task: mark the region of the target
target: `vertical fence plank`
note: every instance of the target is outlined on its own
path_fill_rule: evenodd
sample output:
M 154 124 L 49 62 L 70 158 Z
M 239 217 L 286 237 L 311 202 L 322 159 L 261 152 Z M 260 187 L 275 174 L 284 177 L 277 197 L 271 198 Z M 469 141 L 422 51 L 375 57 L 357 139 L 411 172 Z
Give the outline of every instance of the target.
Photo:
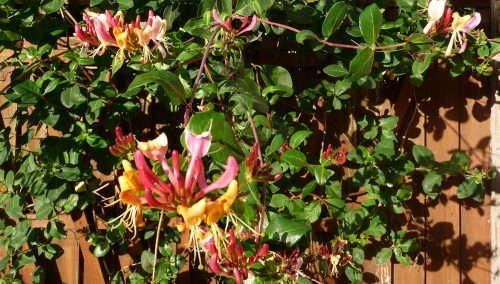
M 429 217 L 427 221 L 425 249 L 427 253 L 426 264 L 426 283 L 449 283 L 460 283 L 460 271 L 458 265 L 459 254 L 460 212 L 460 206 L 454 198 L 456 191 L 456 186 L 451 183 L 443 183 L 442 192 L 436 200 L 428 201 Z M 437 161 L 447 160 L 451 157 L 451 153 L 459 149 L 458 97 L 456 80 L 450 80 L 448 70 L 439 67 L 429 70 L 422 88 L 418 88 L 418 93 L 429 98 L 425 102 L 421 102 L 421 107 L 426 117 L 425 127 L 426 145 L 434 154 Z
M 490 227 L 489 223 L 490 209 L 488 205 L 491 201 L 491 196 L 488 190 L 483 204 L 468 200 L 461 202 L 461 206 L 460 265 L 462 278 L 460 283 L 490 283 L 490 257 L 491 253 L 490 246 Z M 468 80 L 464 76 L 463 80 L 459 80 L 459 95 L 462 100 L 460 126 L 460 150 L 465 152 L 471 159 L 472 162 L 471 167 L 488 168 L 490 163 L 490 152 L 489 147 L 491 138 L 490 131 L 490 109 L 489 100 L 490 86 L 484 79 L 482 88 Z
M 416 91 L 407 78 L 399 94 L 398 99 L 394 107 L 395 114 L 400 118 L 399 126 L 397 130 L 403 146 L 406 152 L 410 153 L 414 144 L 425 145 L 425 136 L 423 130 L 424 129 L 425 117 L 418 110 L 419 97 L 416 96 Z M 422 247 L 425 240 L 425 224 L 428 213 L 425 205 L 426 201 L 420 185 L 422 180 L 418 180 L 412 185 L 413 193 L 413 197 L 408 203 L 403 215 L 392 216 L 391 220 L 393 228 L 397 228 L 401 226 L 412 236 L 417 239 Z M 425 284 L 425 268 L 423 264 L 427 252 L 422 250 L 414 260 L 414 264 L 410 266 L 394 263 L 392 269 L 392 283 L 421 284 Z

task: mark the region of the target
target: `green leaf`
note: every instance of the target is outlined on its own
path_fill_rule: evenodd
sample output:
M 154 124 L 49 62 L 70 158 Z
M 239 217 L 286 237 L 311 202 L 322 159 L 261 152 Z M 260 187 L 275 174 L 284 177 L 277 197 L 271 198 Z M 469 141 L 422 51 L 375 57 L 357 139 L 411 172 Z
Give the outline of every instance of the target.
M 74 85 L 70 88 L 68 88 L 62 91 L 60 99 L 63 106 L 67 108 L 70 108 L 76 105 L 82 104 L 81 103 L 81 97 L 80 88 L 76 85 Z
M 121 10 L 127 10 L 133 7 L 134 7 L 134 1 L 132 0 L 116 0 L 116 1 L 119 5 L 118 9 Z
M 413 155 L 417 163 L 426 168 L 432 168 L 435 164 L 435 160 L 434 155 L 429 149 L 424 146 L 420 145 L 415 145 L 412 150 Z
M 311 231 L 311 224 L 307 221 L 302 220 L 290 219 L 286 217 L 275 213 L 270 211 L 270 219 L 269 224 L 266 231 L 268 236 L 272 239 L 285 243 L 288 247 L 292 247 L 303 237 L 308 235 Z
M 374 3 L 373 3 L 362 11 L 359 17 L 359 25 L 361 33 L 363 37 L 367 43 L 372 45 L 376 43 L 378 37 L 383 23 L 383 17 L 378 6 Z
M 16 250 L 23 246 L 23 245 L 28 239 L 28 233 L 30 229 L 32 223 L 28 220 L 23 220 L 16 225 L 10 237 L 10 241 L 11 241 L 10 245 L 12 248 L 12 250 Z
M 416 4 L 418 2 L 414 0 L 396 0 L 397 6 L 401 9 L 406 12 L 414 12 L 417 6 Z
M 50 14 L 59 11 L 59 9 L 63 7 L 64 3 L 64 0 L 47 0 L 49 1 L 44 1 L 41 7 L 47 14 Z
M 339 63 L 340 64 L 333 64 L 326 66 L 323 70 L 324 73 L 332 77 L 341 77 L 349 74 L 349 71 L 346 69 Z
M 60 246 L 56 244 L 46 244 L 43 249 L 43 253 L 46 259 L 47 258 L 49 260 L 54 260 L 56 259 L 64 253 L 64 251 L 61 246 Z
M 356 284 L 361 282 L 363 277 L 363 272 L 358 269 L 352 266 L 347 266 L 345 272 L 345 273 L 347 277 L 351 282 L 352 283 Z
M 422 185 L 424 191 L 431 199 L 435 199 L 440 191 L 441 184 L 443 180 L 443 178 L 440 174 L 433 172 L 428 172 L 425 176 Z
M 272 195 L 270 203 L 269 201 L 269 206 L 275 208 L 280 208 L 284 207 L 288 205 L 290 201 L 290 199 L 288 196 L 281 194 L 274 194 L 275 195 Z
M 144 270 L 145 271 L 151 274 L 153 271 L 154 258 L 154 254 L 151 252 L 147 250 L 144 250 L 141 255 L 141 265 Z
M 96 257 L 102 257 L 104 256 L 110 251 L 111 247 L 109 243 L 107 241 L 103 240 L 96 244 L 93 253 Z
M 391 248 L 383 248 L 377 253 L 375 263 L 379 265 L 384 263 L 390 259 L 392 255 L 392 251 L 393 252 Z
M 416 240 L 412 239 L 406 239 L 396 246 L 401 249 L 402 252 L 409 253 L 416 251 L 420 248 L 419 245 L 419 244 Z
M 312 202 L 308 204 L 304 207 L 304 208 L 295 212 L 294 213 L 296 217 L 307 220 L 311 223 L 313 223 L 319 219 L 322 210 L 320 205 L 319 202 Z
M 34 206 L 34 207 L 36 214 L 36 219 L 38 220 L 42 220 L 46 218 L 52 213 L 54 209 L 53 205 L 47 197 L 43 196 L 40 196 L 35 199 Z
M 370 74 L 371 72 L 373 62 L 374 58 L 374 52 L 371 48 L 367 47 L 359 52 L 352 60 L 349 67 L 349 73 L 352 75 L 348 78 L 353 82 L 357 80 Z
M 328 196 L 332 197 L 341 198 L 342 194 L 342 185 L 340 181 L 334 180 L 336 181 L 332 181 L 326 184 L 325 192 Z
M 309 30 L 302 30 L 296 34 L 296 41 L 301 44 L 305 44 L 303 43 L 307 40 L 313 40 L 318 41 L 320 40 L 318 36 L 313 32 Z
M 253 102 L 251 97 L 246 94 L 234 94 L 230 97 L 229 101 L 234 103 L 234 107 L 233 105 L 232 112 L 236 115 L 241 115 L 251 111 L 253 107 Z
M 46 275 L 45 268 L 41 266 L 38 266 L 32 274 L 32 280 L 34 284 L 39 284 L 44 283 L 44 280 Z
M 296 148 L 303 144 L 303 143 L 306 144 L 305 142 L 308 137 L 312 135 L 313 132 L 309 130 L 303 130 L 295 132 L 291 137 L 289 143 L 292 148 Z
M 111 280 L 110 284 L 124 284 L 123 277 L 122 278 L 122 273 L 123 272 L 119 271 L 118 272 L 117 271 Z
M 154 83 L 159 84 L 163 88 L 166 95 L 174 105 L 180 105 L 181 103 L 185 103 L 185 91 L 183 86 L 177 75 L 175 73 L 165 70 L 160 71 L 152 71 L 142 74 L 136 76 L 127 89 L 127 93 L 134 91 L 134 89 L 142 87 L 150 83 Z
M 13 219 L 20 218 L 25 216 L 22 211 L 24 203 L 24 199 L 17 195 L 14 195 L 7 203 L 5 208 L 5 212 L 9 217 Z
M 399 188 L 396 194 L 396 195 L 400 200 L 405 201 L 409 200 L 412 196 L 413 192 L 411 187 L 409 186 L 401 186 L 403 187 Z
M 313 173 L 318 184 L 321 185 L 325 185 L 328 180 L 328 179 L 334 175 L 334 171 L 331 170 L 323 167 L 321 166 L 315 166 L 314 169 Z
M 264 15 L 265 11 L 272 7 L 274 3 L 274 0 L 254 0 L 253 3 L 254 8 L 257 14 L 257 15 L 262 16 Z
M 29 251 L 28 252 L 21 254 L 14 264 L 14 268 L 18 269 L 22 267 L 35 262 L 36 260 L 36 259 L 33 252 Z
M 38 102 L 38 98 L 41 92 L 39 88 L 32 80 L 26 80 L 14 86 L 12 89 L 15 92 L 5 95 L 5 96 L 9 101 L 17 103 L 19 107 L 24 107 L 36 104 Z
M 364 250 L 360 248 L 353 248 L 352 251 L 352 260 L 356 263 L 362 264 L 364 262 L 365 256 Z
M 468 155 L 463 152 L 454 152 L 450 160 L 453 163 L 460 167 L 463 167 L 470 163 L 470 159 Z
M 306 161 L 306 157 L 305 154 L 298 150 L 293 149 L 287 151 L 281 155 L 280 160 L 287 163 L 290 167 L 291 171 L 294 173 L 300 170 L 304 165 Z
M 66 239 L 67 235 L 67 231 L 66 233 L 64 223 L 58 220 L 53 220 L 49 222 L 45 231 L 44 234 L 46 238 L 65 239 Z
M 341 2 L 337 2 L 331 7 L 326 16 L 322 26 L 322 33 L 324 38 L 326 39 L 338 29 L 341 25 L 346 15 L 348 9 L 348 5 L 343 1 L 339 1 Z
M 459 199 L 463 199 L 469 197 L 473 195 L 481 188 L 481 184 L 476 183 L 476 178 L 474 177 L 466 177 L 464 181 L 458 186 L 457 191 L 457 196 Z

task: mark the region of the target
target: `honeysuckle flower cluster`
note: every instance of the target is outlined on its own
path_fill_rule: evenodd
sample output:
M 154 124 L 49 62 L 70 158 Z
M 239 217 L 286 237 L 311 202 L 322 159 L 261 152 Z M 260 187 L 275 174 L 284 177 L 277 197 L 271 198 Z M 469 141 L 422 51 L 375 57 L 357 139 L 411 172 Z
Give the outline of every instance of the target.
M 332 266 L 331 275 L 337 275 L 338 271 L 337 267 L 340 265 L 342 266 L 346 265 L 351 261 L 352 257 L 348 252 L 344 252 L 343 248 L 347 241 L 339 238 L 335 242 L 333 246 L 331 242 L 326 245 L 320 247 L 320 252 L 322 259 L 329 261 Z
M 272 169 L 270 165 L 266 163 L 259 160 L 258 144 L 254 144 L 251 151 L 245 161 L 246 170 L 245 172 L 245 176 L 248 181 L 269 182 L 273 182 L 279 180 L 283 175 L 282 173 L 272 174 Z
M 135 226 L 142 223 L 142 208 L 157 208 L 177 213 L 182 216 L 183 222 L 178 225 L 180 232 L 186 228 L 193 228 L 204 222 L 208 225 L 216 223 L 224 214 L 228 213 L 238 194 L 238 183 L 235 179 L 238 173 L 238 165 L 234 157 L 229 156 L 227 160 L 226 169 L 217 180 L 210 184 L 206 181 L 202 159 L 207 154 L 211 144 L 211 135 L 207 132 L 197 135 L 187 130 L 185 134 L 187 147 L 190 153 L 188 166 L 185 176 L 181 171 L 178 151 L 173 150 L 171 156 L 171 166 L 165 156 L 168 150 L 168 140 L 166 135 L 162 134 L 155 139 L 147 142 L 137 142 L 137 149 L 134 154 L 134 160 L 137 171 L 135 171 L 128 160 L 123 161 L 124 173 L 118 178 L 120 186 L 120 200 L 127 205 L 127 210 L 121 217 L 123 223 Z M 154 173 L 147 162 L 146 157 L 153 163 L 159 163 L 167 176 L 169 181 L 164 181 Z M 209 193 L 227 187 L 226 192 L 214 200 L 205 196 Z M 124 139 L 122 133 L 118 130 L 117 144 L 110 149 L 117 149 Z
M 444 33 L 451 32 L 451 37 L 449 43 L 445 52 L 445 56 L 451 56 L 454 48 L 459 50 L 458 53 L 464 52 L 467 46 L 467 35 L 481 23 L 481 15 L 476 12 L 470 15 L 461 16 L 458 12 L 453 12 L 450 8 L 446 6 L 446 0 L 430 0 L 428 7 L 428 14 L 430 19 L 423 31 L 425 34 L 438 33 Z
M 141 22 L 140 16 L 137 16 L 135 21 L 128 24 L 124 23 L 124 16 L 122 11 L 119 11 L 113 16 L 110 11 L 106 10 L 104 14 L 98 14 L 90 12 L 84 13 L 83 18 L 86 24 L 84 28 L 78 24 L 75 25 L 75 35 L 88 47 L 92 46 L 97 47 L 92 53 L 94 55 L 101 55 L 109 47 L 114 47 L 118 48 L 117 59 L 121 60 L 125 59 L 126 54 L 134 54 L 138 53 L 142 54 L 141 59 L 142 63 L 148 62 L 151 55 L 152 50 L 158 49 L 164 59 L 166 57 L 169 40 L 165 35 L 167 24 L 161 17 L 155 16 L 153 11 L 149 11 L 148 19 L 144 25 Z M 151 42 L 155 47 L 150 48 Z
M 329 144 L 326 150 L 322 153 L 321 158 L 321 164 L 325 166 L 336 165 L 341 165 L 345 164 L 346 160 L 346 156 L 347 152 L 345 148 L 341 147 L 337 149 L 334 150 L 330 144 Z
M 225 245 L 219 247 L 213 239 L 206 243 L 207 253 L 207 257 L 210 259 L 208 263 L 213 272 L 217 274 L 232 277 L 234 277 L 237 284 L 241 283 L 248 278 L 250 267 L 256 262 L 265 258 L 269 252 L 269 248 L 268 244 L 264 244 L 258 249 L 254 255 L 244 254 L 243 246 L 240 244 L 250 235 L 246 234 L 237 237 L 232 227 L 229 231 L 229 242 Z M 254 240 L 257 243 L 258 234 Z
M 295 249 L 288 253 L 285 251 L 281 253 L 276 253 L 274 256 L 278 266 L 277 274 L 286 276 L 295 281 L 297 280 L 300 273 L 301 267 L 304 261 L 300 254 L 300 249 Z
M 123 135 L 122 129 L 120 127 L 116 127 L 115 130 L 115 134 L 116 136 L 115 141 L 115 145 L 109 147 L 109 150 L 111 154 L 117 157 L 121 157 L 122 158 L 127 157 L 128 154 L 131 153 L 135 152 L 136 148 L 136 142 L 134 137 L 132 133 L 130 133 L 127 135 Z
M 217 23 L 221 26 L 223 30 L 231 34 L 238 36 L 246 32 L 252 31 L 255 26 L 256 26 L 257 22 L 257 17 L 254 13 L 249 23 L 249 17 L 247 16 L 239 16 L 229 17 L 226 21 L 222 21 L 216 9 L 212 9 L 212 16 L 216 23 Z M 232 24 L 233 19 L 237 19 L 242 21 L 238 29 L 233 28 L 233 22 Z

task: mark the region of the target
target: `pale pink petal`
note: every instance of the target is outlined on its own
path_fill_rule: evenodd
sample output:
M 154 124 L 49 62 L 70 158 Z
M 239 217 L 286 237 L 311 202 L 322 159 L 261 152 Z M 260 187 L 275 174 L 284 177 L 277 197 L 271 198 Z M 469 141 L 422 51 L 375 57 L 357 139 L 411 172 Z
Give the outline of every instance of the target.
M 206 155 L 207 155 L 209 149 L 211 144 L 211 137 L 210 132 L 203 132 L 202 134 L 198 135 L 195 134 L 188 130 L 187 129 L 185 137 L 185 140 L 187 147 L 191 154 L 193 158 L 200 158 Z
M 481 17 L 480 13 L 475 12 L 467 23 L 462 29 L 462 31 L 467 32 L 469 32 L 475 28 L 479 25 L 481 21 Z
M 107 45 L 115 45 L 117 44 L 115 39 L 111 36 L 105 28 L 104 24 L 101 21 L 97 20 L 97 27 L 96 32 L 97 36 L 102 44 Z

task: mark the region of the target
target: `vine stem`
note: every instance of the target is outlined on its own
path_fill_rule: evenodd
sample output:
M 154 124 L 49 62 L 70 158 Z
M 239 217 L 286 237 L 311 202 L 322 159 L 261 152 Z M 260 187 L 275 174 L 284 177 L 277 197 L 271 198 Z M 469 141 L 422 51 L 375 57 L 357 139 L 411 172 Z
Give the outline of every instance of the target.
M 29 67 L 15 78 L 15 79 L 11 81 L 14 82 L 22 78 L 23 77 L 36 67 L 42 63 L 46 62 L 65 54 L 72 50 L 68 49 L 66 50 L 61 52 L 53 55 L 49 57 L 38 61 L 29 66 Z M 2 95 L 10 88 L 12 84 L 8 84 L 8 85 L 1 89 L 0 91 L 0 95 Z
M 151 283 L 154 284 L 155 282 L 155 271 L 158 253 L 159 241 L 160 232 L 164 214 L 164 210 L 162 208 L 160 215 L 159 223 L 158 226 L 156 234 L 155 247 L 154 257 L 153 264 L 153 268 L 152 279 Z
M 318 39 L 319 42 L 326 45 L 333 47 L 345 48 L 356 49 L 363 49 L 371 46 L 361 45 L 355 45 L 336 43 Z M 257 20 L 263 23 L 265 23 L 274 26 L 283 28 L 287 30 L 289 30 L 298 34 L 301 30 L 292 27 L 287 25 L 278 23 L 271 21 L 259 18 Z M 373 49 L 378 50 L 390 49 L 400 47 L 406 45 L 406 41 L 405 43 L 401 43 L 384 46 L 377 46 L 373 47 Z
M 208 56 L 209 55 L 211 51 L 211 47 L 217 34 L 221 28 L 222 27 L 220 24 L 216 26 L 209 40 L 204 54 L 196 77 L 193 86 L 190 99 L 188 105 L 186 106 L 186 110 L 184 116 L 184 126 L 185 124 L 186 126 L 189 121 L 191 115 L 192 107 L 194 100 L 195 94 L 199 86 L 201 78 L 201 76 L 204 70 Z
M 265 211 L 267 206 L 267 182 L 263 183 L 262 205 L 260 212 L 261 218 L 259 222 L 259 231 L 258 229 L 259 235 L 262 231 L 262 227 L 263 229 Z M 247 110 L 247 115 L 250 123 L 257 148 L 259 160 L 261 165 L 265 164 L 264 163 L 260 146 L 260 144 L 256 128 L 252 117 L 250 112 L 248 111 Z

